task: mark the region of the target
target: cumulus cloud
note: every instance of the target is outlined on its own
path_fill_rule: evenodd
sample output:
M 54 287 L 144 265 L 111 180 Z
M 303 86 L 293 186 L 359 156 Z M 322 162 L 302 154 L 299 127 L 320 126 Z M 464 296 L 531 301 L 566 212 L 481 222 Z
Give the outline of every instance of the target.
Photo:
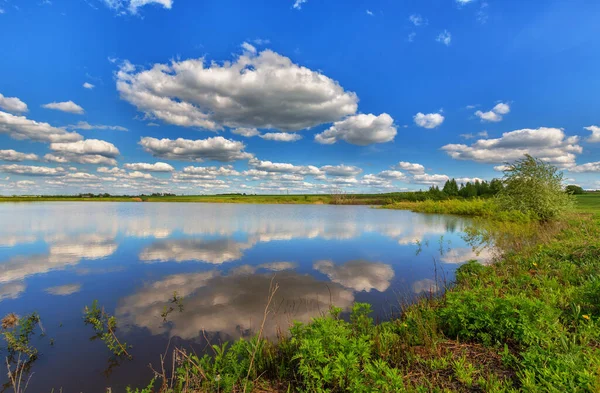
M 451 179 L 447 175 L 435 174 L 429 174 L 423 173 L 425 174 L 415 174 L 413 177 L 412 182 L 417 184 L 430 185 L 440 185 Z
M 183 169 L 183 174 L 192 178 L 207 179 L 213 179 L 219 176 L 238 176 L 241 174 L 235 170 L 232 166 L 218 167 L 213 166 L 209 167 L 200 167 L 188 166 Z
M 53 167 L 35 166 L 28 166 L 22 165 L 13 164 L 9 165 L 0 165 L 0 172 L 13 174 L 17 175 L 28 176 L 59 176 L 64 174 L 65 172 L 64 168 L 60 167 L 52 168 Z
M 600 161 L 596 162 L 593 162 L 587 163 L 570 168 L 569 169 L 570 172 L 583 173 L 585 173 L 600 172 Z
M 362 169 L 355 166 L 348 166 L 343 164 L 334 166 L 330 165 L 327 165 L 320 168 L 325 174 L 329 176 L 340 177 L 349 177 L 357 175 L 361 173 Z
M 587 142 L 592 143 L 600 143 L 600 128 L 599 126 L 591 125 L 592 126 L 584 127 L 584 129 L 585 129 L 591 132 L 592 132 L 592 134 L 587 140 Z
M 260 132 L 255 128 L 238 128 L 231 130 L 232 133 L 246 137 L 252 137 L 260 135 Z
M 96 86 L 88 82 L 84 82 L 86 83 L 83 83 L 83 87 L 86 89 L 90 89 L 90 90 L 94 88 Z
M 413 163 L 401 161 L 397 164 L 398 169 L 401 169 L 413 174 L 422 174 L 426 171 L 423 165 L 417 163 Z
M 439 34 L 436 38 L 436 41 L 442 43 L 447 46 L 449 46 L 452 40 L 451 33 L 446 30 L 445 30 Z
M 499 172 L 503 172 L 509 169 L 511 167 L 507 165 L 497 165 L 499 166 L 494 166 L 494 170 Z
M 249 165 L 253 167 L 256 171 L 272 172 L 277 173 L 294 173 L 304 175 L 321 175 L 322 173 L 320 169 L 314 166 L 298 166 L 288 163 L 276 163 L 269 161 L 262 161 L 257 159 L 253 159 L 249 161 Z
M 474 249 L 470 247 L 465 247 L 463 248 L 454 248 L 445 253 L 440 257 L 441 261 L 445 263 L 458 264 L 467 262 L 471 260 L 476 260 L 484 264 L 489 262 L 493 257 L 494 250 L 490 248 L 486 248 L 479 250 Z
M 302 139 L 302 136 L 298 134 L 281 132 L 282 133 L 266 133 L 260 136 L 262 139 L 281 142 L 294 142 L 299 140 Z
M 47 109 L 58 110 L 64 112 L 76 114 L 84 114 L 84 109 L 72 101 L 67 101 L 65 102 L 53 102 L 41 106 Z
M 397 130 L 393 123 L 393 118 L 386 113 L 377 116 L 370 114 L 361 114 L 347 117 L 343 120 L 335 122 L 329 129 L 319 134 L 315 135 L 315 139 L 318 143 L 325 144 L 332 144 L 340 140 L 343 140 L 349 143 L 362 146 L 378 143 L 392 142 L 397 133 Z
M 115 157 L 120 154 L 118 149 L 111 143 L 101 140 L 93 139 L 81 140 L 83 141 L 51 143 L 49 148 L 57 154 L 48 153 L 44 157 L 47 161 L 63 163 L 68 162 L 76 162 L 84 164 L 105 165 L 116 165 Z
M 82 136 L 74 132 L 68 132 L 61 128 L 52 127 L 49 123 L 38 122 L 28 119 L 23 116 L 17 116 L 4 112 L 0 111 L 0 134 L 8 134 L 12 139 L 22 140 L 27 139 L 40 142 L 68 142 L 81 140 Z
M 503 115 L 507 115 L 510 111 L 510 105 L 506 103 L 498 103 L 492 110 L 485 112 L 479 110 L 475 112 L 475 115 L 480 118 L 482 122 L 499 122 L 503 119 Z
M 491 139 L 480 139 L 471 145 L 459 144 L 449 144 L 442 147 L 452 158 L 462 160 L 470 160 L 485 163 L 502 163 L 522 158 L 527 153 L 544 161 L 565 167 L 574 166 L 576 154 L 582 153 L 582 147 L 577 144 L 579 140 L 578 136 L 567 137 L 562 129 L 541 127 L 537 129 L 523 129 L 504 133 L 501 138 Z
M 214 131 L 229 127 L 278 129 L 284 131 L 296 131 L 335 121 L 356 112 L 358 99 L 355 93 L 345 91 L 337 82 L 318 72 L 295 64 L 288 58 L 269 50 L 258 53 L 246 51 L 233 61 L 220 64 L 213 62 L 207 64 L 203 58 L 154 65 L 151 69 L 137 72 L 137 68 L 126 61 L 117 73 L 117 88 L 122 98 L 134 105 L 149 118 L 157 118 L 167 123 L 188 127 L 197 127 Z
M 76 124 L 72 125 L 69 125 L 68 128 L 82 130 L 109 130 L 124 131 L 128 131 L 128 129 L 124 127 L 120 126 L 99 125 L 99 124 L 94 125 L 90 124 L 89 123 L 84 121 L 81 121 Z
M 176 169 L 169 164 L 161 162 L 157 162 L 153 164 L 147 163 L 129 163 L 122 166 L 126 169 L 137 171 L 158 172 L 172 172 Z
M 394 275 L 394 271 L 389 265 L 377 262 L 373 262 L 361 260 L 350 261 L 340 265 L 335 264 L 329 260 L 322 260 L 314 263 L 313 268 L 318 271 L 328 276 L 332 282 L 338 283 L 347 288 L 357 291 L 363 291 L 370 292 L 373 288 L 380 292 L 387 290 Z
M 0 161 L 10 161 L 15 162 L 31 160 L 36 161 L 40 159 L 36 154 L 28 153 L 23 153 L 10 149 L 6 150 L 0 150 Z
M 426 114 L 419 112 L 413 118 L 415 124 L 421 127 L 428 129 L 433 129 L 440 126 L 444 122 L 445 117 L 439 113 L 432 113 Z
M 151 154 L 155 157 L 178 160 L 203 162 L 204 161 L 212 161 L 230 162 L 240 160 L 251 159 L 253 155 L 244 151 L 245 147 L 244 143 L 238 141 L 230 140 L 219 136 L 200 140 L 190 140 L 179 138 L 175 140 L 167 139 L 158 139 L 150 137 L 143 137 L 139 143 L 145 151 Z
M 161 5 L 165 9 L 172 9 L 173 0 L 102 0 L 106 5 L 120 14 L 124 14 L 128 12 L 134 14 L 138 14 L 138 9 L 146 5 L 152 4 Z
M 385 179 L 398 180 L 404 180 L 407 178 L 405 174 L 403 172 L 391 170 L 387 170 L 380 172 L 377 176 Z
M 6 97 L 0 93 L 0 108 L 1 108 L 9 112 L 18 113 L 25 112 L 29 111 L 27 105 L 17 97 Z

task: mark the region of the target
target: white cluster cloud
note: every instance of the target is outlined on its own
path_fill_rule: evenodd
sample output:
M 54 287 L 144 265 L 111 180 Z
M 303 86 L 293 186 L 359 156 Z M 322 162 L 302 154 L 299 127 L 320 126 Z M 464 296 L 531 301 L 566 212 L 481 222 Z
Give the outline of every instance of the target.
M 581 173 L 585 173 L 600 172 L 600 161 L 596 162 L 593 162 L 587 163 L 570 168 L 569 169 L 570 172 Z
M 349 143 L 361 146 L 377 143 L 383 143 L 392 141 L 397 133 L 392 117 L 386 113 L 377 116 L 370 114 L 361 114 L 347 117 L 343 120 L 335 122 L 329 129 L 319 134 L 315 135 L 315 139 L 318 143 L 325 144 L 332 144 L 338 141 L 343 140 Z
M 419 112 L 413 118 L 414 122 L 420 127 L 428 129 L 433 129 L 440 126 L 444 122 L 445 117 L 439 113 L 432 113 L 426 114 Z
M 451 42 L 452 38 L 451 33 L 446 30 L 445 30 L 439 34 L 436 38 L 436 41 L 442 43 L 447 46 L 449 46 Z
M 485 112 L 479 110 L 475 112 L 475 115 L 480 118 L 482 122 L 499 122 L 503 119 L 503 115 L 509 114 L 510 110 L 510 105 L 506 103 L 497 103 L 492 110 Z
M 10 149 L 6 150 L 0 150 L 0 161 L 10 161 L 14 162 L 25 161 L 29 160 L 36 161 L 40 159 L 36 154 L 28 153 L 23 153 Z
M 415 174 L 413 177 L 413 183 L 419 184 L 430 185 L 439 185 L 444 183 L 449 180 L 450 180 L 449 176 L 445 175 L 437 174 L 429 174 L 423 173 L 425 174 Z
M 427 23 L 426 22 L 425 20 L 421 15 L 417 14 L 411 14 L 409 17 L 409 21 L 415 25 L 413 26 L 420 26 Z
M 130 62 L 124 62 L 117 74 L 117 88 L 122 98 L 134 105 L 148 117 L 160 119 L 167 123 L 188 127 L 197 127 L 217 132 L 225 126 L 232 127 L 276 129 L 283 131 L 296 131 L 335 121 L 356 112 L 358 99 L 356 94 L 345 91 L 337 82 L 318 72 L 295 64 L 288 58 L 269 50 L 258 52 L 247 50 L 234 61 L 218 64 L 214 62 L 207 64 L 203 58 L 175 61 L 170 64 L 156 64 L 151 69 L 138 71 Z
M 9 112 L 16 113 L 27 112 L 28 108 L 26 104 L 17 97 L 6 97 L 0 93 L 0 108 L 1 108 Z
M 69 284 L 65 285 L 46 288 L 46 292 L 52 295 L 61 296 L 66 296 L 79 292 L 81 289 L 81 284 Z
M 160 172 L 172 172 L 176 169 L 169 164 L 161 162 L 157 162 L 153 164 L 147 163 L 130 163 L 123 165 L 124 168 L 135 171 Z
M 253 159 L 249 161 L 249 165 L 258 171 L 281 173 L 294 173 L 304 175 L 323 175 L 320 169 L 314 166 L 297 166 L 292 164 L 286 163 L 274 163 L 270 161 L 262 161 L 257 159 Z
M 349 177 L 357 175 L 361 173 L 362 169 L 355 166 L 339 165 L 327 165 L 320 168 L 325 174 L 329 176 L 340 177 Z
M 49 109 L 56 110 L 69 113 L 78 114 L 84 114 L 84 109 L 72 101 L 67 101 L 65 102 L 54 102 L 42 105 L 43 108 Z
M 280 132 L 278 133 L 266 133 L 260 136 L 262 139 L 280 142 L 294 142 L 299 140 L 302 139 L 302 136 L 298 134 L 292 133 Z
M 252 137 L 260 135 L 260 132 L 255 128 L 236 128 L 231 131 L 232 133 L 246 137 Z
M 90 89 L 90 90 L 94 88 L 96 86 L 88 82 L 85 82 L 82 86 L 86 89 Z
M 67 132 L 65 129 L 53 127 L 49 124 L 28 119 L 23 116 L 18 116 L 8 113 L 0 111 L 0 134 L 8 134 L 12 139 L 23 140 L 27 139 L 39 142 L 69 142 L 81 140 L 82 136 L 74 132 Z
M 146 5 L 152 4 L 161 5 L 165 9 L 172 9 L 173 0 L 103 0 L 106 5 L 120 14 L 124 14 L 128 12 L 132 14 L 138 14 L 138 9 Z
M 120 126 L 116 126 L 100 125 L 99 124 L 93 125 L 89 123 L 84 121 L 81 121 L 76 124 L 68 126 L 68 128 L 72 129 L 85 130 L 109 130 L 124 131 L 128 131 L 128 129 L 124 127 Z
M 101 140 L 91 139 L 74 142 L 70 142 L 50 143 L 50 149 L 56 153 L 45 154 L 44 158 L 49 161 L 62 163 L 69 162 L 75 162 L 85 164 L 117 165 L 115 158 L 120 154 L 118 149 L 111 143 Z
M 595 125 L 590 125 L 592 126 L 585 127 L 583 128 L 593 133 L 587 138 L 587 142 L 592 143 L 600 143 L 600 127 Z
M 481 139 L 470 145 L 460 144 L 449 144 L 442 147 L 452 158 L 462 160 L 470 160 L 485 163 L 502 163 L 522 158 L 526 153 L 545 161 L 565 167 L 574 166 L 576 155 L 582 153 L 582 147 L 578 145 L 579 140 L 577 136 L 567 137 L 562 129 L 541 127 L 537 129 L 523 129 L 504 133 L 501 138 L 491 139 Z
M 413 174 L 422 174 L 426 171 L 423 165 L 417 163 L 413 163 L 401 161 L 397 164 L 398 169 L 400 169 L 404 170 Z
M 293 3 L 293 8 L 299 10 L 301 9 L 302 5 L 308 1 L 309 0 L 295 0 L 294 5 Z
M 17 175 L 28 176 L 59 176 L 64 174 L 65 172 L 64 168 L 60 167 L 52 168 L 53 167 L 35 166 L 28 166 L 22 165 L 13 164 L 9 165 L 0 165 L 0 172 L 9 173 Z
M 173 140 L 165 138 L 160 140 L 152 137 L 145 137 L 141 139 L 139 143 L 145 151 L 151 154 L 155 157 L 169 159 L 200 162 L 205 161 L 212 161 L 230 162 L 240 160 L 251 159 L 253 155 L 244 151 L 245 146 L 242 142 L 227 139 L 220 136 L 199 140 L 191 140 L 180 138 Z

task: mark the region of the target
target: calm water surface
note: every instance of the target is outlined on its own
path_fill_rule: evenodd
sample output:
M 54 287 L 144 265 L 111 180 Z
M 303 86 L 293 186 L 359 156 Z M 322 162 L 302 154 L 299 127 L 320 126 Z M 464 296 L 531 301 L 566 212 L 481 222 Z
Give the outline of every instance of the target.
M 461 237 L 468 221 L 456 217 L 417 214 L 405 211 L 382 210 L 361 206 L 186 204 L 152 203 L 59 203 L 0 204 L 0 315 L 15 311 L 19 316 L 38 310 L 47 336 L 32 339 L 42 356 L 34 363 L 28 392 L 46 392 L 63 387 L 63 392 L 105 392 L 110 385 L 115 393 L 122 391 L 127 384 L 139 386 L 151 378 L 149 363 L 159 366 L 159 354 L 164 353 L 168 344 L 190 346 L 201 352 L 208 340 L 228 340 L 251 334 L 261 323 L 271 279 L 280 285 L 273 302 L 275 311 L 266 324 L 265 335 L 271 337 L 294 320 L 306 322 L 326 310 L 332 303 L 347 310 L 355 301 L 373 303 L 377 318 L 384 319 L 397 310 L 398 302 L 437 289 L 436 278 L 451 280 L 456 268 L 469 259 L 485 259 L 486 255 L 475 253 Z M 81 310 L 95 299 L 119 320 L 118 337 L 133 346 L 130 351 L 134 359 L 107 370 L 110 352 L 101 341 L 89 341 L 94 331 L 83 323 Z M 173 310 L 166 323 L 161 315 L 175 291 L 183 298 L 183 311 Z M 0 383 L 7 382 L 4 370 L 0 375 Z

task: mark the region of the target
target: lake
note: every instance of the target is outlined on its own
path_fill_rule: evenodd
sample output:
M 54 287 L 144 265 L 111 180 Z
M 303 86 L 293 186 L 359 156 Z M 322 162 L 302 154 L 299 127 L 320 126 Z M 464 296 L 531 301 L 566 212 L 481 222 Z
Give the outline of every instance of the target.
M 33 366 L 28 391 L 46 392 L 63 387 L 63 392 L 105 392 L 107 386 L 120 393 L 127 384 L 139 386 L 153 377 L 148 364 L 160 367 L 159 357 L 169 345 L 182 345 L 202 353 L 207 343 L 234 339 L 253 334 L 261 325 L 270 285 L 279 285 L 264 331 L 265 336 L 274 337 L 294 320 L 306 322 L 328 310 L 331 303 L 347 311 L 355 301 L 373 304 L 375 318 L 382 320 L 398 314 L 400 305 L 420 295 L 436 292 L 453 279 L 455 269 L 470 259 L 485 260 L 489 252 L 477 253 L 463 240 L 463 231 L 470 221 L 452 216 L 426 215 L 403 211 L 376 209 L 365 206 L 197 204 L 175 203 L 48 203 L 0 204 L 0 316 L 13 312 L 21 316 L 37 310 L 47 335 L 31 340 L 41 353 Z M 101 340 L 90 340 L 94 330 L 83 322 L 83 309 L 95 300 L 118 319 L 118 338 L 130 344 L 132 358 L 110 368 L 110 352 Z M 175 291 L 182 307 L 172 302 Z M 6 371 L 1 371 L 0 382 L 6 382 Z

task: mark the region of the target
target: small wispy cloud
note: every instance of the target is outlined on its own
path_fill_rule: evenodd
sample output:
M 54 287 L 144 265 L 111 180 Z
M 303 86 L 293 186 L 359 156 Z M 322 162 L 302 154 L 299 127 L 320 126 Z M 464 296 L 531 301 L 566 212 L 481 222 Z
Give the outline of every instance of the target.
M 92 89 L 96 86 L 88 82 L 85 82 L 82 86 L 86 89 Z
M 451 42 L 452 38 L 451 34 L 449 31 L 445 30 L 439 34 L 436 39 L 436 41 L 442 43 L 447 46 L 449 46 Z
M 299 10 L 301 9 L 303 4 L 304 4 L 309 0 L 295 0 L 294 5 L 293 3 L 293 8 Z
M 409 16 L 409 21 L 415 25 L 416 26 L 421 26 L 427 24 L 427 21 L 419 14 L 413 14 Z
M 367 9 L 366 12 L 366 14 L 370 16 L 374 16 L 374 13 L 371 11 Z
M 416 37 L 416 32 L 410 32 L 407 38 L 408 43 L 409 42 L 413 42 L 415 37 Z

